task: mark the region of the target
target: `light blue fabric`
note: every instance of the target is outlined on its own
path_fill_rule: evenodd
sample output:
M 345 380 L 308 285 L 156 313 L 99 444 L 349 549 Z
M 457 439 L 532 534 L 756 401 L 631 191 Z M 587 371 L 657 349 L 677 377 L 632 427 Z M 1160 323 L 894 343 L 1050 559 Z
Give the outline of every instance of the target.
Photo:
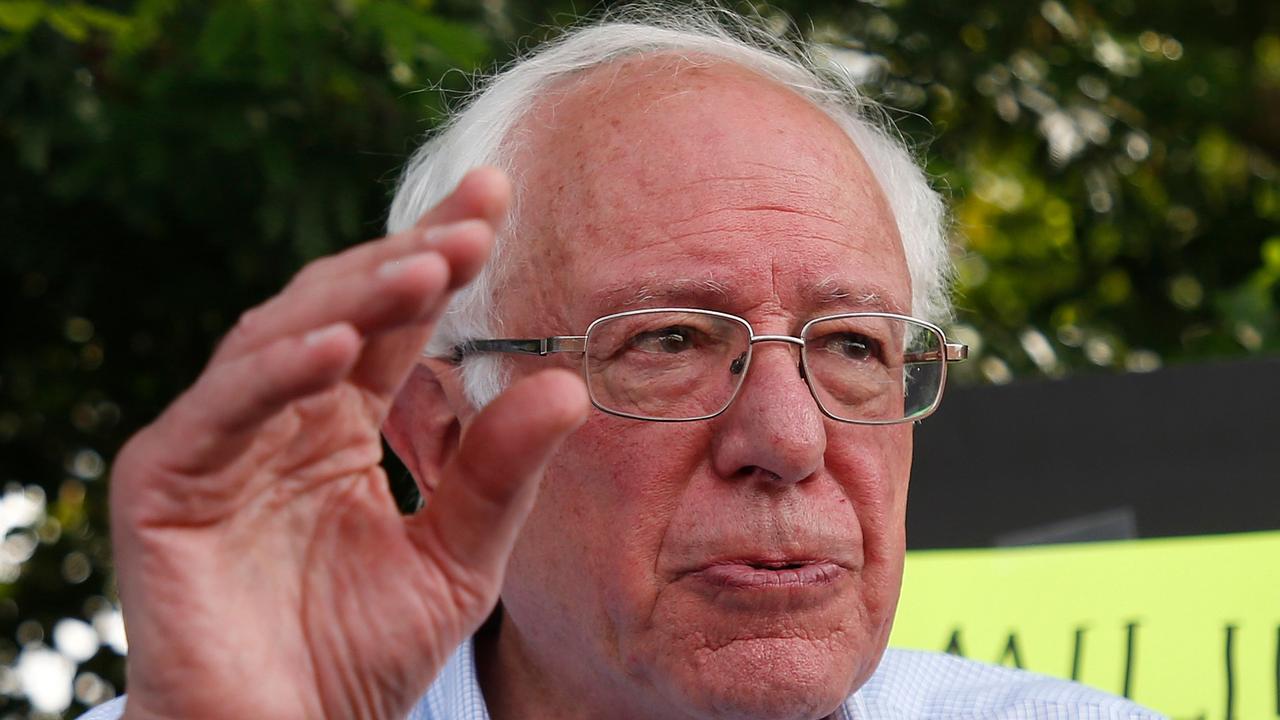
M 1022 671 L 980 663 L 948 655 L 919 651 L 889 649 L 873 677 L 841 706 L 833 718 L 837 720 L 1156 720 L 1164 717 L 1128 701 L 1073 683 Z M 490 720 L 476 676 L 472 641 L 468 640 L 459 648 L 409 716 L 409 720 Z M 123 697 L 95 708 L 79 720 L 117 720 L 124 709 Z

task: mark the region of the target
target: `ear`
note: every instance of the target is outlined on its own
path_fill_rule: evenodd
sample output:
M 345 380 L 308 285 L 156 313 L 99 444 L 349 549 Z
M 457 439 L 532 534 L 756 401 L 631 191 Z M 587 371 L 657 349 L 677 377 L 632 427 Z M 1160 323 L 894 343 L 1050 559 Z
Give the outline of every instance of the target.
M 441 479 L 443 469 L 456 452 L 460 438 L 462 425 L 474 411 L 462 393 L 458 367 L 447 361 L 424 357 L 416 366 L 394 400 L 389 414 L 382 427 L 382 432 L 391 448 L 410 471 L 424 500 L 429 500 Z

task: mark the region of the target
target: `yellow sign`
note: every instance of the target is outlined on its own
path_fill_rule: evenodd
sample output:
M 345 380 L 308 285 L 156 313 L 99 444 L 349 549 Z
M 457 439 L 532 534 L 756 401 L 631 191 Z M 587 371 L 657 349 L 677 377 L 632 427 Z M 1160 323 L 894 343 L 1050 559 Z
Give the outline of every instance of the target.
M 1280 532 L 1005 549 L 908 552 L 902 598 L 890 645 L 948 651 L 971 658 L 1070 679 L 1132 699 L 1178 720 L 1254 720 L 1280 717 Z

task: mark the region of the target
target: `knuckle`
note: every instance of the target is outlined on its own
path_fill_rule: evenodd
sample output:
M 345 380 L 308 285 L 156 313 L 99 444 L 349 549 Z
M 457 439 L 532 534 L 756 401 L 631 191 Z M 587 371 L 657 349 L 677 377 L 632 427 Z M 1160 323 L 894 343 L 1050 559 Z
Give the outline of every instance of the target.
M 157 474 L 160 462 L 157 457 L 158 445 L 156 437 L 160 426 L 166 421 L 162 418 L 138 431 L 124 445 L 112 461 L 109 486 L 111 498 L 110 506 L 113 515 L 119 519 L 124 519 L 132 515 L 127 511 L 135 504 L 121 499 L 135 497 L 150 478 Z
M 116 455 L 112 462 L 111 471 L 113 485 L 126 480 L 136 474 L 140 459 L 139 455 L 145 456 L 146 452 L 143 448 L 145 444 L 145 436 L 151 428 L 147 427 L 134 434 L 122 447 Z
M 213 367 L 242 352 L 246 347 L 250 347 L 258 333 L 258 328 L 261 324 L 259 308 L 253 308 L 242 313 L 231 328 L 227 331 L 219 341 L 205 369 L 206 374 Z
M 297 272 L 289 284 L 292 286 L 306 285 L 331 276 L 335 265 L 339 256 L 326 256 L 310 262 Z
M 241 314 L 232 330 L 231 334 L 237 336 L 246 337 L 250 337 L 254 335 L 257 328 L 261 325 L 262 307 L 258 306 L 250 309 Z

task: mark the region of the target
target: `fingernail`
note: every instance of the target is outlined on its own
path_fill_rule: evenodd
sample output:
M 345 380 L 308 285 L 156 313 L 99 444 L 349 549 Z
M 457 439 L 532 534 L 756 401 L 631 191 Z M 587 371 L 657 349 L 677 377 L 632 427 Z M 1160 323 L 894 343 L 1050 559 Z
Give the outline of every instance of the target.
M 319 344 L 341 332 L 343 327 L 343 323 L 337 323 L 311 331 L 304 338 L 304 344 L 308 346 L 313 346 Z
M 386 261 L 377 270 L 378 277 L 382 279 L 393 278 L 415 266 L 420 265 L 430 257 L 439 257 L 438 253 L 431 251 L 426 252 L 419 252 L 412 255 Z
M 485 228 L 487 224 L 483 220 L 475 219 L 469 219 L 448 224 L 430 227 L 425 232 L 423 236 L 424 243 L 428 245 L 436 245 L 453 235 L 468 231 L 472 231 Z
M 379 267 L 376 273 L 379 278 L 387 279 L 393 277 L 403 271 L 405 264 L 404 259 L 394 259 L 385 262 Z
M 385 279 L 391 278 L 400 274 L 430 254 L 435 253 L 417 253 L 417 254 L 386 261 L 377 269 L 377 274 L 380 278 Z

